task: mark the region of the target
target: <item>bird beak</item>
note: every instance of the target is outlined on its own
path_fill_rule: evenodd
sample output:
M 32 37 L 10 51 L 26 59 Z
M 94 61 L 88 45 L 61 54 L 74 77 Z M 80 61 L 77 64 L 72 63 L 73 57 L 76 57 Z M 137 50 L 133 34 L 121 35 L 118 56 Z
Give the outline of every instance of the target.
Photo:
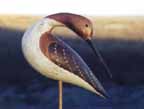
M 106 70 L 110 78 L 112 78 L 112 75 L 107 65 L 103 59 L 98 49 L 94 47 L 94 45 L 90 39 L 87 39 L 86 41 L 93 51 L 95 55 L 99 58 L 101 63 L 102 63 Z

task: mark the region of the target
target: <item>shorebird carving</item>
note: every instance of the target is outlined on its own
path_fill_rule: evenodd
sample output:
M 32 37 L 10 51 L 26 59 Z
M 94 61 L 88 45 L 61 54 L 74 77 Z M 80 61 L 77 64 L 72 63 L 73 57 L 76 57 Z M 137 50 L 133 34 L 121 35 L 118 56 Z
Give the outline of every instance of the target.
M 102 97 L 106 97 L 106 92 L 102 86 L 99 81 L 95 76 L 87 65 L 83 60 L 71 47 L 61 40 L 60 39 L 53 36 L 52 31 L 55 28 L 59 26 L 63 26 L 67 27 L 73 31 L 79 36 L 87 42 L 94 51 L 97 56 L 99 56 L 102 62 L 106 68 L 109 74 L 111 73 L 108 69 L 108 68 L 102 59 L 102 58 L 98 52 L 94 47 L 91 42 L 93 31 L 92 24 L 89 19 L 79 15 L 67 13 L 60 13 L 56 14 L 50 15 L 42 19 L 29 28 L 25 33 L 22 39 L 22 49 L 25 57 L 31 66 L 43 75 L 52 79 L 60 81 L 59 82 L 59 105 L 60 105 L 59 109 L 62 109 L 62 82 L 70 83 L 81 87 L 95 93 L 100 96 Z

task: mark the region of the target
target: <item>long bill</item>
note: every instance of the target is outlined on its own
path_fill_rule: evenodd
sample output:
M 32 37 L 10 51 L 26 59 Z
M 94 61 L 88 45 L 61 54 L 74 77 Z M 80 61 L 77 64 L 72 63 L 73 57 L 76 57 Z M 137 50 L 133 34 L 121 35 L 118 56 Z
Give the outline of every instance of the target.
M 107 72 L 110 77 L 111 78 L 112 78 L 112 74 L 109 69 L 106 63 L 101 55 L 99 51 L 95 46 L 94 48 L 94 45 L 91 40 L 87 39 L 86 41 L 91 48 L 95 54 L 100 60 L 100 61 L 103 65 L 105 68 Z

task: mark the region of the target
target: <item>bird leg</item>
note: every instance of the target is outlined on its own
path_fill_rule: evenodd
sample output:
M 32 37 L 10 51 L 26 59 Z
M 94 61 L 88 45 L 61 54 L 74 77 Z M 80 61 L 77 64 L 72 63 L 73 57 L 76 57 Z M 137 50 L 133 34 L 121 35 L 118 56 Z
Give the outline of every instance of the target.
M 62 104 L 63 98 L 63 84 L 61 80 L 58 81 L 59 87 L 59 109 L 62 109 L 62 105 L 64 104 Z

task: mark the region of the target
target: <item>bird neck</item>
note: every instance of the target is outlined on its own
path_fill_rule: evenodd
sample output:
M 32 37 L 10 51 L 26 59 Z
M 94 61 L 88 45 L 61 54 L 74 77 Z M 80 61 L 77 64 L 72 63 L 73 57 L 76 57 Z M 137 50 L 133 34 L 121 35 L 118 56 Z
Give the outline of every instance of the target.
M 52 32 L 52 31 L 55 27 L 64 26 L 64 25 L 54 20 L 46 18 L 45 20 L 45 18 L 35 24 L 33 29 L 29 30 L 31 31 L 31 34 L 29 36 L 30 39 L 28 41 L 33 47 L 38 48 L 41 50 L 44 55 L 48 55 L 46 54 L 47 48 L 49 45 L 50 44 L 53 42 L 55 42 L 55 37 L 53 37 Z M 30 41 L 32 40 L 33 42 Z
M 55 20 L 48 18 L 44 18 L 38 22 L 34 27 L 36 28 L 33 29 L 33 33 L 37 33 L 42 34 L 40 36 L 45 33 L 48 32 L 46 33 L 51 33 L 54 28 L 57 27 L 63 26 L 65 25 Z
M 49 39 L 46 37 L 51 36 L 47 33 L 51 33 L 50 32 L 55 25 L 60 25 L 60 23 L 51 19 L 45 18 L 39 21 L 28 29 L 27 30 L 24 34 L 23 38 L 22 39 L 22 50 L 24 54 L 24 56 L 28 61 L 28 62 L 33 64 L 38 63 L 35 61 L 39 61 L 40 57 L 41 57 L 45 56 L 43 54 L 44 49 L 42 49 L 47 47 L 47 45 L 46 44 L 50 42 L 50 37 Z M 53 38 L 52 34 L 51 37 L 52 38 Z
M 39 42 L 42 35 L 46 33 L 50 33 L 56 25 L 60 25 L 60 23 L 54 20 L 48 18 L 44 18 L 38 22 L 28 29 L 27 30 L 24 35 L 22 40 L 22 44 L 24 48 L 28 49 L 33 48 L 39 48 Z

